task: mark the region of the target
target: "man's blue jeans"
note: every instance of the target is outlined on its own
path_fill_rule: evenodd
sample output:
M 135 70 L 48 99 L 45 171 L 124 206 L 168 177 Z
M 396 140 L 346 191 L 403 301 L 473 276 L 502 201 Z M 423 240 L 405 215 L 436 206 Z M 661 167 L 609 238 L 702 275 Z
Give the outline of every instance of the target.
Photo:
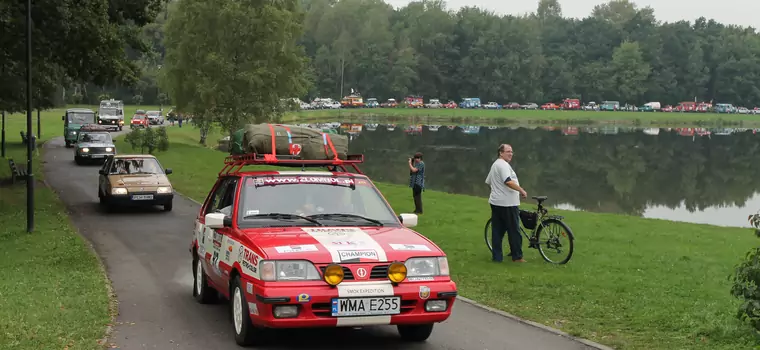
M 513 206 L 505 207 L 491 204 L 492 220 L 491 224 L 492 232 L 492 259 L 499 262 L 503 261 L 503 251 L 502 244 L 505 233 L 508 233 L 508 240 L 511 252 L 512 260 L 518 260 L 523 258 L 522 245 L 522 236 L 519 227 L 519 206 Z

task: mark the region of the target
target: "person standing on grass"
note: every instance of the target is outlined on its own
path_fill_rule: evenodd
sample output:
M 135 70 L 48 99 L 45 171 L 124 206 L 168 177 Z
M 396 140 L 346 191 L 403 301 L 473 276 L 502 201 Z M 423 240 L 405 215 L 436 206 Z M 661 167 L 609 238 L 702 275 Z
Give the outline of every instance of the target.
M 527 192 L 520 186 L 516 173 L 509 163 L 512 159 L 514 153 L 510 144 L 501 144 L 498 149 L 498 157 L 493 163 L 485 181 L 491 188 L 489 203 L 491 208 L 492 230 L 492 260 L 496 262 L 503 262 L 502 242 L 506 231 L 508 235 L 508 240 L 511 251 L 512 262 L 527 262 L 523 259 L 522 246 L 522 236 L 519 229 L 519 211 L 520 197 L 527 198 Z
M 423 208 L 421 195 L 424 190 L 424 183 L 425 165 L 422 159 L 422 153 L 418 152 L 413 157 L 408 159 L 408 164 L 410 171 L 410 180 L 409 185 L 412 189 L 413 196 L 415 207 L 414 213 L 419 215 L 423 213 Z

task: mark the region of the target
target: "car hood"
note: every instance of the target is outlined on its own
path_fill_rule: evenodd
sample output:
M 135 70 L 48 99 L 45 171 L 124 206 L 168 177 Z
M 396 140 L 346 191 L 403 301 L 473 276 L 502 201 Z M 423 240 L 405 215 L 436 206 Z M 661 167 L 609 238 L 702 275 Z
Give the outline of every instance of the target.
M 131 187 L 138 186 L 142 187 L 169 186 L 170 183 L 165 175 L 161 174 L 133 174 L 129 175 L 110 175 L 109 177 L 112 184 L 119 186 Z
M 81 143 L 79 143 L 78 146 L 79 148 L 86 147 L 90 148 L 91 147 L 115 147 L 113 143 L 105 143 L 101 142 L 97 143 L 89 142 L 91 143 L 85 142 Z
M 388 262 L 397 260 L 402 261 L 415 256 L 443 256 L 443 252 L 432 242 L 419 234 L 407 228 L 379 227 L 310 227 L 296 228 L 289 227 L 283 228 L 249 229 L 243 231 L 269 259 L 306 259 L 315 263 Z

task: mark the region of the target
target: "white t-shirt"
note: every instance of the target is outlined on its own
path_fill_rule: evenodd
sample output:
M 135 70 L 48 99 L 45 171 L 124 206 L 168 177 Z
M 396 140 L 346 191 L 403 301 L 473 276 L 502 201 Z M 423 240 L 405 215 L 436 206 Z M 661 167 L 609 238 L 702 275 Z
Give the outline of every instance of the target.
M 508 187 L 505 183 L 508 178 L 519 185 L 519 181 L 515 172 L 508 162 L 500 158 L 493 163 L 485 182 L 491 187 L 489 199 L 489 203 L 498 206 L 519 206 L 520 202 L 520 195 L 519 191 L 514 190 Z

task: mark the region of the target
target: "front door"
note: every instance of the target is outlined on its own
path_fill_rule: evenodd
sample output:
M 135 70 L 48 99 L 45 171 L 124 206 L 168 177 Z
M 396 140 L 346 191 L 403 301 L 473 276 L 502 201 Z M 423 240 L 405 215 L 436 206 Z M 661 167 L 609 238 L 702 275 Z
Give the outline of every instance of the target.
M 230 257 L 226 252 L 228 243 L 227 239 L 230 235 L 230 228 L 212 229 L 205 226 L 205 215 L 210 213 L 219 212 L 223 213 L 228 216 L 235 214 L 232 212 L 238 181 L 237 177 L 229 177 L 220 180 L 202 213 L 203 216 L 198 218 L 198 228 L 200 235 L 198 242 L 200 248 L 199 253 L 201 259 L 204 263 L 204 269 L 210 280 L 217 286 L 225 286 L 228 281 L 230 267 L 228 263 Z

